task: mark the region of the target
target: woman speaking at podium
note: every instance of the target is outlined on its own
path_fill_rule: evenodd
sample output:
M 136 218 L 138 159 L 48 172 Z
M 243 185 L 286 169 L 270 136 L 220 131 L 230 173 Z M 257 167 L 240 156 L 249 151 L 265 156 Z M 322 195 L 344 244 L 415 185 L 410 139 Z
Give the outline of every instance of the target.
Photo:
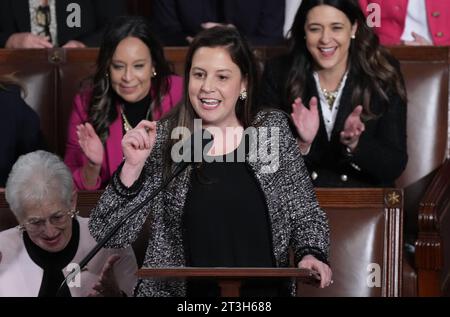
M 320 208 L 294 136 L 291 132 L 287 115 L 277 111 L 253 113 L 257 82 L 257 67 L 250 48 L 234 27 L 216 27 L 202 32 L 193 41 L 187 54 L 185 73 L 184 101 L 171 116 L 158 122 L 142 121 L 122 139 L 124 161 L 91 214 L 90 232 L 99 241 L 121 217 L 152 194 L 170 174 L 173 164 L 175 141 L 170 139 L 175 127 L 194 132 L 194 119 L 201 119 L 201 128 L 208 130 L 213 136 L 213 145 L 208 149 L 202 150 L 204 162 L 191 165 L 138 213 L 128 218 L 125 224 L 106 245 L 110 247 L 122 247 L 134 242 L 143 227 L 149 237 L 143 267 L 289 267 L 289 249 L 293 249 L 296 266 L 315 270 L 321 275 L 321 287 L 329 286 L 332 272 L 328 265 L 329 233 L 327 216 Z M 136 296 L 218 296 L 217 285 L 173 280 L 142 280 L 138 281 L 135 291 Z M 263 283 L 247 283 L 241 290 L 243 296 L 281 296 L 295 293 L 294 285 L 290 283 Z M 270 154 L 253 151 L 256 144 L 270 148 Z M 148 228 L 143 225 L 147 218 Z M 248 131 L 256 131 L 256 136 Z

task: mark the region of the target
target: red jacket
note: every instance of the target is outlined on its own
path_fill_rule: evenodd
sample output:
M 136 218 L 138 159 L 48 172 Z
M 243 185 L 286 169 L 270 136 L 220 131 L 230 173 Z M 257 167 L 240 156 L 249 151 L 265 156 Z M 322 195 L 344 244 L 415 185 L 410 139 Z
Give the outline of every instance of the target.
M 408 0 L 358 0 L 363 11 L 366 16 L 371 12 L 366 10 L 368 5 L 372 3 L 378 4 L 381 9 L 381 27 L 374 27 L 374 31 L 378 34 L 380 40 L 383 45 L 397 45 L 401 44 L 401 36 L 404 30 L 408 4 Z M 425 0 L 428 20 L 428 25 L 433 41 L 433 45 L 443 46 L 450 45 L 450 1 L 446 0 Z

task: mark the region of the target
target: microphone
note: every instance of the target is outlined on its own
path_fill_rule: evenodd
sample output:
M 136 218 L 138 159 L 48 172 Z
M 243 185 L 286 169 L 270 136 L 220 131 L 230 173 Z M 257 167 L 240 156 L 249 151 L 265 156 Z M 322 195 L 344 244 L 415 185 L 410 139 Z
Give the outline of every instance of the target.
M 137 213 L 158 195 L 161 191 L 167 187 L 169 183 L 190 165 L 191 163 L 198 162 L 198 154 L 203 155 L 204 151 L 209 149 L 213 143 L 213 136 L 205 129 L 200 129 L 191 134 L 191 136 L 182 144 L 181 148 L 183 151 L 182 159 L 177 161 L 171 173 L 155 191 L 135 207 L 128 211 L 120 220 L 96 245 L 66 277 L 60 286 L 56 294 L 57 298 L 64 284 L 68 284 L 68 281 L 73 280 L 89 262 L 111 238 L 120 228 L 129 217 Z

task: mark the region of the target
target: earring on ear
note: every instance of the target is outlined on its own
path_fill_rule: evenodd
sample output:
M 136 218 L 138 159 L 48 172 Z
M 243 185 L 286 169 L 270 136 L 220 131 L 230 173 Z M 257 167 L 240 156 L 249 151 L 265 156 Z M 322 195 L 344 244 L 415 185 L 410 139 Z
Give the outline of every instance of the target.
M 105 86 L 104 93 L 107 94 L 105 93 L 109 90 L 110 86 L 110 78 L 109 73 L 106 73 L 105 76 Z
M 157 76 L 157 73 L 154 69 L 152 74 L 154 78 L 155 77 Z
M 351 39 L 355 39 L 356 37 L 356 35 L 354 34 L 352 34 Z
M 248 91 L 244 90 L 239 94 L 239 99 L 243 101 L 245 101 L 247 98 L 247 92 Z

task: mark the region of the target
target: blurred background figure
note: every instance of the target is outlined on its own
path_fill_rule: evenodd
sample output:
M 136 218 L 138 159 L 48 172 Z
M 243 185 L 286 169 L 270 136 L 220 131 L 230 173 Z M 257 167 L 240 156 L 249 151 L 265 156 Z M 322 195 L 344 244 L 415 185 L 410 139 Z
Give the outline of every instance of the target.
M 252 44 L 261 46 L 283 44 L 283 29 L 285 6 L 283 1 L 261 0 L 249 0 L 245 1 L 237 0 L 152 0 L 151 19 L 155 32 L 166 46 L 186 46 L 199 31 L 216 26 L 220 24 L 235 26 Z
M 380 21 L 381 25 L 372 27 L 378 35 L 383 45 L 438 45 L 443 46 L 450 45 L 450 1 L 436 0 L 359 0 L 360 5 L 365 15 L 370 15 L 373 10 L 369 10 L 368 6 L 375 4 L 379 6 Z
M 122 15 L 126 12 L 126 0 L 120 0 L 35 0 L 1 0 L 0 5 L 0 48 L 40 48 L 63 47 L 68 48 L 95 47 L 99 46 L 102 34 L 106 26 L 115 16 Z
M 21 95 L 22 89 L 19 82 L 11 76 L 0 76 L 0 135 L 2 135 L 0 142 L 0 191 L 5 187 L 7 178 L 12 167 L 15 162 L 20 155 L 40 149 L 46 149 L 45 141 L 40 128 L 40 119 L 36 112 L 26 104 Z
M 112 174 L 122 162 L 123 157 L 121 145 L 121 141 L 124 134 L 136 126 L 141 120 L 158 120 L 180 101 L 182 93 L 182 79 L 178 76 L 173 75 L 164 56 L 163 49 L 152 34 L 147 19 L 140 17 L 120 17 L 108 27 L 101 45 L 97 61 L 97 69 L 91 85 L 85 88 L 75 97 L 68 129 L 68 138 L 65 155 L 65 161 L 71 170 L 77 188 L 81 190 L 94 190 L 105 188 Z
M 136 259 L 131 248 L 113 250 L 103 249 L 96 255 L 80 273 L 79 282 L 75 282 L 70 287 L 66 284 L 58 291 L 65 277 L 73 268 L 72 264 L 78 263 L 96 244 L 87 227 L 88 219 L 76 216 L 76 193 L 73 189 L 73 184 L 70 171 L 56 155 L 43 151 L 36 151 L 20 157 L 14 165 L 7 182 L 5 197 L 20 226 L 0 232 L 0 253 L 2 257 L 0 261 L 0 296 L 37 297 L 50 297 L 58 295 L 66 297 L 91 296 L 118 296 L 131 295 L 136 280 L 135 273 L 137 269 Z

